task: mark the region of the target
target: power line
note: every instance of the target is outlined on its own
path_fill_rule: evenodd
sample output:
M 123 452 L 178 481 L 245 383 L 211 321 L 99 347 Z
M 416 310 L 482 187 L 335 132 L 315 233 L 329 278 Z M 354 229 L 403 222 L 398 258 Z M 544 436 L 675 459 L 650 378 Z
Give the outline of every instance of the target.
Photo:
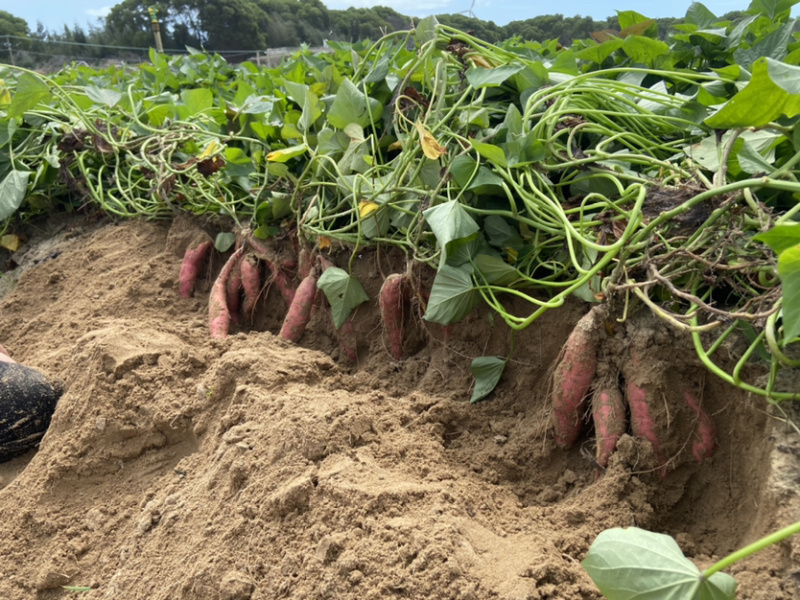
M 98 44 L 64 41 L 50 40 L 10 35 L 4 35 L 7 40 L 12 39 L 24 41 L 31 43 L 56 44 L 97 48 L 139 51 L 148 52 L 151 47 L 136 47 Z M 267 49 L 248 49 L 244 50 L 235 50 L 209 51 L 221 55 L 228 54 L 253 54 L 259 52 L 263 52 Z M 165 49 L 164 52 L 169 53 L 167 52 L 186 54 L 187 50 L 171 49 Z

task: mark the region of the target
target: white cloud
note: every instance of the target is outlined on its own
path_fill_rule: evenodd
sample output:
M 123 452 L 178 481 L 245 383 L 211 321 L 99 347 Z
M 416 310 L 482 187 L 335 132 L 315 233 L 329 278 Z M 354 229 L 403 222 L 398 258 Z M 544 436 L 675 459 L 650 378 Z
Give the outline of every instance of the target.
M 325 4 L 329 9 L 338 10 L 345 10 L 350 7 L 359 8 L 369 8 L 375 6 L 386 6 L 391 8 L 402 14 L 413 16 L 435 13 L 442 13 L 457 12 L 458 7 L 466 2 L 468 4 L 472 0 L 383 0 L 379 2 L 372 0 L 326 0 Z
M 87 9 L 85 12 L 91 17 L 98 18 L 102 18 L 107 16 L 110 12 L 112 7 L 106 6 L 101 8 L 95 9 Z

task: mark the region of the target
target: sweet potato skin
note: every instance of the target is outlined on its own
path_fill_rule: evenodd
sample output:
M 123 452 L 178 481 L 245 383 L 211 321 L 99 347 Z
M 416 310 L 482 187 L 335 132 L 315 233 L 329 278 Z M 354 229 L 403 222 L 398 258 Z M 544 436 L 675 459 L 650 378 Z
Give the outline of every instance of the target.
M 599 307 L 595 307 L 580 319 L 569 336 L 562 350 L 559 361 L 555 369 L 552 382 L 553 392 L 552 400 L 555 441 L 560 448 L 568 448 L 572 446 L 582 431 L 583 421 L 587 398 L 597 371 L 597 346 Z
M 713 422 L 709 415 L 703 410 L 698 399 L 688 389 L 683 392 L 683 399 L 696 416 L 696 420 L 692 450 L 693 457 L 699 464 L 713 456 L 715 448 L 715 432 Z
M 182 298 L 190 298 L 193 292 L 195 284 L 201 272 L 212 246 L 212 241 L 206 240 L 193 247 L 187 248 L 181 266 L 179 274 L 179 293 Z
M 592 413 L 595 430 L 597 447 L 596 452 L 596 462 L 603 468 L 607 467 L 610 456 L 616 449 L 617 442 L 627 429 L 626 413 L 623 397 L 615 381 L 606 381 L 597 388 L 593 395 L 592 402 Z
M 239 323 L 239 311 L 241 304 L 242 282 L 241 266 L 242 258 L 241 254 L 232 267 L 231 272 L 226 283 L 226 303 L 233 323 Z
M 212 338 L 224 338 L 228 335 L 231 319 L 231 315 L 227 303 L 227 282 L 230 277 L 233 270 L 234 266 L 240 258 L 243 252 L 243 247 L 239 247 L 231 256 L 223 267 L 212 288 L 209 300 L 209 330 Z
M 383 327 L 389 342 L 389 351 L 391 356 L 398 361 L 402 360 L 404 335 L 403 328 L 404 310 L 408 293 L 405 276 L 396 273 L 388 276 L 382 285 L 379 294 L 379 305 Z
M 300 340 L 310 319 L 316 295 L 317 287 L 317 274 L 313 271 L 303 279 L 297 289 L 279 334 L 282 339 L 296 343 Z
M 241 281 L 244 298 L 242 306 L 242 313 L 247 321 L 252 322 L 256 304 L 260 293 L 260 288 L 261 282 L 258 261 L 255 256 L 251 255 L 244 256 L 239 264 L 241 276 Z

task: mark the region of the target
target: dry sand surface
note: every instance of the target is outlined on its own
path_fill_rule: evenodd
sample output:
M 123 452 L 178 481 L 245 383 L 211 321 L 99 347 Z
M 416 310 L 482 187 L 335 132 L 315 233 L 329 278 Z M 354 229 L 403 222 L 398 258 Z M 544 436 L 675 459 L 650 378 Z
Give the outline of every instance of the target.
M 320 305 L 299 347 L 276 337 L 286 307 L 274 288 L 260 302 L 253 326 L 236 328 L 226 340 L 210 340 L 206 327 L 208 289 L 224 258 L 217 255 L 192 299 L 181 299 L 176 289 L 180 258 L 197 224 L 182 219 L 174 223 L 69 221 L 38 232 L 17 256 L 19 282 L 0 302 L 0 341 L 17 360 L 64 381 L 66 389 L 39 450 L 0 465 L 0 598 L 9 600 L 66 598 L 135 600 L 410 599 L 441 600 L 600 599 L 580 564 L 596 534 L 609 527 L 634 525 L 674 535 L 685 553 L 701 567 L 773 530 L 799 520 L 800 445 L 796 433 L 768 415 L 762 400 L 747 398 L 695 368 L 705 404 L 715 421 L 719 446 L 713 458 L 698 466 L 688 453 L 665 480 L 652 471 L 650 446 L 626 435 L 606 472 L 597 476 L 590 435 L 568 451 L 557 450 L 548 429 L 547 373 L 582 309 L 578 304 L 551 311 L 520 335 L 516 354 L 496 393 L 484 403 L 469 405 L 470 361 L 476 355 L 507 352 L 508 332 L 481 307 L 446 334 L 437 326 L 417 325 L 402 362 L 393 361 L 386 350 L 374 301 L 359 308 L 355 320 L 359 343 L 357 365 L 342 360 L 327 311 Z M 741 600 L 800 599 L 800 540 L 789 540 L 733 567 Z M 356 259 L 358 274 L 372 299 L 391 265 L 367 251 Z M 692 356 L 665 346 L 664 364 Z M 80 594 L 63 586 L 92 588 Z

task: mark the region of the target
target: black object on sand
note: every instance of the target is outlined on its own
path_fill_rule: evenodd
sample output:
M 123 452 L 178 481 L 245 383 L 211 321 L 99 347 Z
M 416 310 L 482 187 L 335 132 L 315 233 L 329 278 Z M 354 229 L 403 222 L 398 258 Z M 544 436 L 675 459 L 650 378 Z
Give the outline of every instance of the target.
M 64 391 L 61 385 L 52 383 L 40 372 L 30 367 L 11 362 L 0 362 L 0 462 L 4 462 L 24 453 L 37 445 L 47 430 L 59 399 Z

